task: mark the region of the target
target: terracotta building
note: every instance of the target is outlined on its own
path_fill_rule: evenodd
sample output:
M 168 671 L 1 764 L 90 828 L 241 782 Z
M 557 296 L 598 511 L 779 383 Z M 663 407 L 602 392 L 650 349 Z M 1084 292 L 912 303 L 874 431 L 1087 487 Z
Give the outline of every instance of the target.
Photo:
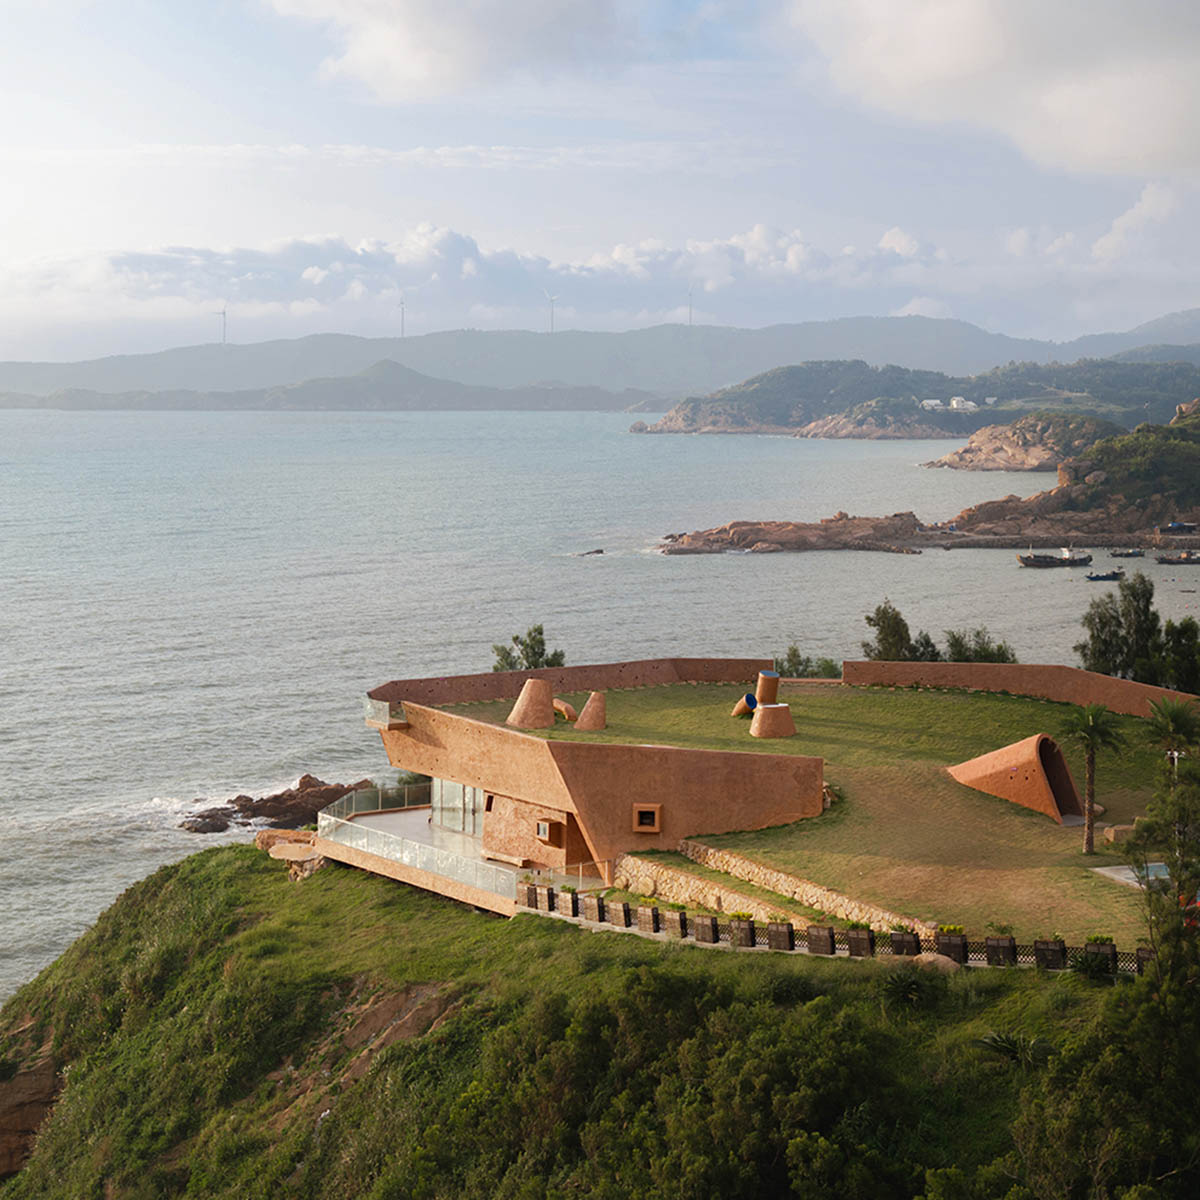
M 444 707 L 488 700 L 517 700 L 528 679 L 546 681 L 540 700 L 522 697 L 523 711 L 532 712 L 552 694 L 688 683 L 753 683 L 768 660 L 662 659 L 645 661 L 391 682 L 368 693 L 368 724 L 378 729 L 391 765 L 433 777 L 423 806 L 390 812 L 325 811 L 318 833 L 323 854 L 501 911 L 509 911 L 518 873 L 531 869 L 559 871 L 610 882 L 614 857 L 629 850 L 676 849 L 682 839 L 698 834 L 760 828 L 820 814 L 823 807 L 823 759 L 803 755 L 710 750 L 605 740 L 551 740 L 533 733 L 450 711 Z M 725 710 L 717 710 L 714 721 L 730 721 Z

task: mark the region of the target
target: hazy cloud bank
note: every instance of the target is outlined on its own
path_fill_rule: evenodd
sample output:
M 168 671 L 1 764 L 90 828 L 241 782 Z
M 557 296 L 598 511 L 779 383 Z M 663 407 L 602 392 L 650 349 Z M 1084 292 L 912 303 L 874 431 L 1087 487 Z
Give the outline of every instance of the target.
M 826 247 L 797 232 L 758 226 L 726 238 L 690 239 L 676 246 L 657 240 L 618 244 L 573 263 L 483 246 L 469 234 L 431 224 L 417 225 L 397 240 L 352 243 L 335 236 L 283 240 L 261 248 L 178 247 L 39 261 L 0 271 L 1 356 L 59 358 L 214 339 L 219 333 L 218 311 L 227 310 L 231 339 L 244 341 L 330 330 L 376 334 L 399 332 L 402 302 L 407 333 L 423 333 L 446 328 L 546 328 L 553 294 L 557 327 L 620 329 L 688 319 L 689 298 L 695 321 L 748 326 L 858 314 L 912 314 L 960 317 L 1003 332 L 1056 338 L 1133 324 L 1196 302 L 1189 256 L 1177 253 L 1184 225 L 1173 189 L 1152 182 L 1132 205 L 1097 231 L 1016 228 L 998 233 L 991 254 L 967 256 L 924 241 L 899 225 L 881 229 L 873 245 Z

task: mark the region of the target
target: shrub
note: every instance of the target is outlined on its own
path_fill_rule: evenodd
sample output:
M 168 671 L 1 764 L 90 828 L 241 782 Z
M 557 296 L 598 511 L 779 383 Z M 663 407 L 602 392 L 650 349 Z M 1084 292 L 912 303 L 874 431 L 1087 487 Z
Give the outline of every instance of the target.
M 975 1041 L 976 1045 L 1028 1070 L 1044 1065 L 1055 1051 L 1054 1046 L 1044 1038 L 1018 1033 L 991 1031 Z
M 938 933 L 950 935 L 960 935 L 964 933 L 964 927 L 960 924 L 939 924 L 938 929 Z

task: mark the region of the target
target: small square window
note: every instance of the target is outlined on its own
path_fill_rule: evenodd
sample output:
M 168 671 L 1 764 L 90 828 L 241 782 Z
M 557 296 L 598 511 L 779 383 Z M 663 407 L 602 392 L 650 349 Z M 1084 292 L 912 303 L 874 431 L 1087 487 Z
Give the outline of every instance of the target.
M 634 804 L 632 818 L 632 828 L 634 832 L 647 833 L 661 833 L 661 804 Z
M 494 795 L 488 794 L 485 799 L 485 812 L 492 812 L 494 800 L 495 799 Z
M 550 834 L 550 823 L 547 821 L 538 821 L 536 824 L 536 836 L 541 840 L 549 840 Z

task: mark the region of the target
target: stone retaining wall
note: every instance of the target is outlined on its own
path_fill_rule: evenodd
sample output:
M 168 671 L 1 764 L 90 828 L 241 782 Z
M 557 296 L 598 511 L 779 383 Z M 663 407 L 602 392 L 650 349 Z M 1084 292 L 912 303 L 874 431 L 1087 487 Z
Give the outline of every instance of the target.
M 796 900 L 804 906 L 843 920 L 867 922 L 878 933 L 901 927 L 926 935 L 936 932 L 938 922 L 926 922 L 855 899 L 807 880 L 753 861 L 739 854 L 709 846 L 691 839 L 680 842 L 680 851 L 694 862 Z
M 748 912 L 757 921 L 767 921 L 777 918 L 782 911 L 785 916 L 797 915 L 786 911 L 786 905 L 769 903 L 725 885 L 679 868 L 624 853 L 614 862 L 614 884 L 621 890 L 670 902 L 708 909 L 719 913 Z

